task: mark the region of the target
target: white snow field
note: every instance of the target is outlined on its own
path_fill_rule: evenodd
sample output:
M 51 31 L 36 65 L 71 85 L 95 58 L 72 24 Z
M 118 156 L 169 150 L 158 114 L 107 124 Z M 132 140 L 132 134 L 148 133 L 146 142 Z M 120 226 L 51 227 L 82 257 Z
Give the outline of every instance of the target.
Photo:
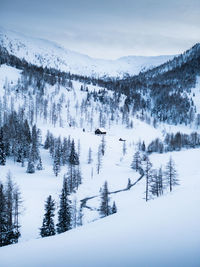
M 120 58 L 115 60 L 111 60 L 95 59 L 85 55 L 64 48 L 59 45 L 54 43 L 47 40 L 40 39 L 28 37 L 13 31 L 7 30 L 0 28 L 0 44 L 7 49 L 9 53 L 14 55 L 22 59 L 23 58 L 30 63 L 45 67 L 45 66 L 50 67 L 77 74 L 96 77 L 110 76 L 111 77 L 122 77 L 127 74 L 132 75 L 138 74 L 141 70 L 146 69 L 152 68 L 153 66 L 157 66 L 173 58 L 174 56 L 168 55 L 147 57 L 141 56 L 129 56 Z
M 98 208 L 100 203 L 100 189 L 107 179 L 109 191 L 126 188 L 129 177 L 133 183 L 139 178 L 139 174 L 133 171 L 130 167 L 138 141 L 145 141 L 146 146 L 157 137 L 163 139 L 164 132 L 178 132 L 189 133 L 199 129 L 183 126 L 161 125 L 156 128 L 130 115 L 124 119 L 120 110 L 123 106 L 124 96 L 119 99 L 118 105 L 113 111 L 109 105 L 114 94 L 105 90 L 109 100 L 109 104 L 103 104 L 93 99 L 87 100 L 87 91 L 80 91 L 81 83 L 73 81 L 73 88 L 66 88 L 57 85 L 53 86 L 45 85 L 44 94 L 38 102 L 36 90 L 30 86 L 25 90 L 19 91 L 21 75 L 19 70 L 1 64 L 0 71 L 0 102 L 5 110 L 18 110 L 23 107 L 24 115 L 28 117 L 30 107 L 34 111 L 33 120 L 41 130 L 42 142 L 43 144 L 48 129 L 56 136 L 74 138 L 77 151 L 80 142 L 80 164 L 83 180 L 76 193 L 71 196 L 71 200 L 79 202 L 86 197 L 97 196 L 86 203 L 92 210 L 83 208 L 83 226 L 49 238 L 40 238 L 39 234 L 44 212 L 44 202 L 50 193 L 56 202 L 58 208 L 63 179 L 63 175 L 68 171 L 66 166 L 61 166 L 61 171 L 57 177 L 53 174 L 52 161 L 48 151 L 40 147 L 41 156 L 44 169 L 33 174 L 26 174 L 27 161 L 24 168 L 12 159 L 7 159 L 6 166 L 0 166 L 0 180 L 4 182 L 7 174 L 10 169 L 14 182 L 19 186 L 24 204 L 20 218 L 21 228 L 20 227 L 21 236 L 18 244 L 0 248 L 0 266 L 4 267 L 17 266 L 21 267 L 30 266 L 37 267 L 56 266 L 78 266 L 82 267 L 115 266 L 125 267 L 140 266 L 150 267 L 159 266 L 200 266 L 200 229 L 199 225 L 200 217 L 199 207 L 200 199 L 200 171 L 199 167 L 200 149 L 187 150 L 162 154 L 152 154 L 150 158 L 154 168 L 164 167 L 170 156 L 174 159 L 179 177 L 180 185 L 174 188 L 172 193 L 167 192 L 161 197 L 145 202 L 144 198 L 145 182 L 145 177 L 128 191 L 111 195 L 111 203 L 115 200 L 118 210 L 117 214 L 99 220 Z M 97 160 L 98 148 L 103 138 L 94 134 L 94 130 L 99 126 L 100 112 L 105 121 L 104 127 L 107 131 L 105 138 L 105 154 L 102 158 L 102 167 L 98 175 L 97 171 Z M 88 84 L 88 92 L 94 92 L 102 91 L 105 89 Z M 199 81 L 196 88 L 192 89 L 192 94 L 195 93 L 194 99 L 198 104 Z M 89 146 L 92 150 L 92 164 L 87 163 Z M 52 114 L 54 103 L 58 104 L 55 109 L 57 120 L 54 124 Z M 46 112 L 46 120 L 44 114 L 44 105 L 47 101 Z M 120 138 L 125 139 L 125 142 L 119 142 Z
M 142 198 L 144 189 L 144 180 L 127 192 L 117 194 L 115 198 L 118 208 L 118 213 L 108 217 L 56 236 L 52 237 L 29 241 L 1 248 L 0 252 L 1 266 L 17 266 L 21 267 L 26 266 L 78 266 L 82 267 L 99 266 L 190 266 L 200 266 L 200 229 L 199 225 L 200 215 L 199 211 L 200 195 L 200 178 L 199 161 L 200 149 L 188 150 L 160 155 L 152 155 L 151 159 L 156 167 L 166 163 L 171 154 L 175 161 L 179 175 L 180 185 L 176 187 L 172 193 L 169 193 L 164 196 L 146 203 Z

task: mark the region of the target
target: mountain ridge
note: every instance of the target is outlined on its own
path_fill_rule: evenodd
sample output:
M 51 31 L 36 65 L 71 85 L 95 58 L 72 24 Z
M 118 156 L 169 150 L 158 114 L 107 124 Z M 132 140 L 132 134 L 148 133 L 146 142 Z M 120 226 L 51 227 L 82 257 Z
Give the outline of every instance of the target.
M 87 56 L 80 53 L 74 52 L 72 50 L 66 49 L 59 45 L 53 42 L 39 38 L 26 37 L 13 31 L 8 31 L 0 28 L 0 45 L 4 48 L 6 48 L 9 53 L 27 61 L 38 66 L 49 67 L 76 74 L 85 76 L 89 76 L 97 78 L 106 76 L 123 78 L 124 76 L 128 75 L 132 76 L 138 74 L 141 70 L 148 69 L 157 66 L 173 58 L 174 56 L 165 55 L 148 57 L 142 56 L 129 56 L 121 57 L 115 60 L 98 59 Z

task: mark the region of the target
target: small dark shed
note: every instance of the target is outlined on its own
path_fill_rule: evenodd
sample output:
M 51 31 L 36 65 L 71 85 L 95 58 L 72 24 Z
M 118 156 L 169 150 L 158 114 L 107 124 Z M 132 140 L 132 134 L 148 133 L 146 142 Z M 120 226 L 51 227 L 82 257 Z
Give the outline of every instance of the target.
M 102 128 L 99 128 L 95 130 L 95 134 L 106 134 L 106 130 Z

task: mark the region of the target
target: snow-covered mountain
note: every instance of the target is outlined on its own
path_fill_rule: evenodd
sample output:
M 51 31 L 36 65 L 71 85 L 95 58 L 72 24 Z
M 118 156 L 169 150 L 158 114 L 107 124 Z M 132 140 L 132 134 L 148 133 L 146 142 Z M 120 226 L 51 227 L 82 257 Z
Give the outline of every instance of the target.
M 199 252 L 200 240 L 199 220 L 200 184 L 199 176 L 200 134 L 200 122 L 199 93 L 200 89 L 199 68 L 199 52 L 198 45 L 166 64 L 133 77 L 118 81 L 95 80 L 91 78 L 74 76 L 56 70 L 39 68 L 34 65 L 53 67 L 57 69 L 72 71 L 72 65 L 76 74 L 101 75 L 100 70 L 109 69 L 109 75 L 124 75 L 115 71 L 125 65 L 137 70 L 142 57 L 126 57 L 116 60 L 124 64 L 118 65 L 116 61 L 96 60 L 67 50 L 47 41 L 24 37 L 15 33 L 3 31 L 1 35 L 1 44 L 5 49 L 0 49 L 0 186 L 6 190 L 0 192 L 0 207 L 7 205 L 7 197 L 10 192 L 7 181 L 8 174 L 18 187 L 23 201 L 19 207 L 20 215 L 16 208 L 11 212 L 13 219 L 19 218 L 12 226 L 20 230 L 19 244 L 7 246 L 0 249 L 0 265 L 5 266 L 72 266 L 76 267 L 103 266 L 154 266 L 199 266 L 200 260 Z M 61 191 L 63 187 L 63 176 L 72 188 L 70 192 L 70 230 L 60 235 L 57 228 L 61 206 Z M 44 204 L 49 194 L 55 201 L 55 230 L 59 235 L 48 238 L 40 238 L 44 215 Z M 117 213 L 102 219 L 100 206 L 105 182 L 107 180 L 109 205 L 116 204 Z M 175 163 L 174 173 L 178 174 L 177 183 L 173 183 L 173 190 L 169 190 L 169 177 L 167 177 L 167 166 L 171 156 Z M 5 217 L 0 238 L 4 241 L 10 230 Z M 79 164 L 73 164 L 68 161 L 72 150 L 77 151 L 76 156 L 79 160 Z M 94 134 L 97 127 L 105 127 L 107 134 L 103 136 Z M 138 154 L 138 169 L 133 166 L 135 162 Z M 5 245 L 17 242 L 10 239 Z M 149 58 L 143 58 L 143 62 L 149 62 Z M 147 176 L 149 168 L 151 177 Z
M 39 66 L 46 67 L 44 66 L 50 67 L 64 71 L 86 76 L 101 77 L 105 76 L 118 77 L 122 77 L 127 74 L 132 75 L 138 74 L 142 70 L 151 68 L 159 65 L 173 58 L 174 56 L 167 55 L 159 56 L 146 57 L 142 56 L 128 56 L 113 60 L 96 59 L 64 48 L 56 43 L 46 40 L 29 37 L 23 35 L 12 31 L 5 30 L 0 27 L 0 46 L 6 48 L 9 53 L 21 59 L 24 58 L 28 62 Z

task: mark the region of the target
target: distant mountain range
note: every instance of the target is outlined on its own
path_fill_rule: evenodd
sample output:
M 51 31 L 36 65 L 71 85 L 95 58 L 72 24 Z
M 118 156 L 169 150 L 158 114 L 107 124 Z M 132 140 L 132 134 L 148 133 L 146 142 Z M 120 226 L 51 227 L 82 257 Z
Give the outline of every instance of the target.
M 0 46 L 6 49 L 8 53 L 14 55 L 20 59 L 24 59 L 28 62 L 35 65 L 45 67 L 53 68 L 75 74 L 98 78 L 103 78 L 104 76 L 117 77 L 122 78 L 128 75 L 136 75 L 143 70 L 147 70 L 162 64 L 174 57 L 173 55 L 166 55 L 146 57 L 144 56 L 128 56 L 113 60 L 96 59 L 64 48 L 56 43 L 46 40 L 28 37 L 18 33 L 0 28 Z

